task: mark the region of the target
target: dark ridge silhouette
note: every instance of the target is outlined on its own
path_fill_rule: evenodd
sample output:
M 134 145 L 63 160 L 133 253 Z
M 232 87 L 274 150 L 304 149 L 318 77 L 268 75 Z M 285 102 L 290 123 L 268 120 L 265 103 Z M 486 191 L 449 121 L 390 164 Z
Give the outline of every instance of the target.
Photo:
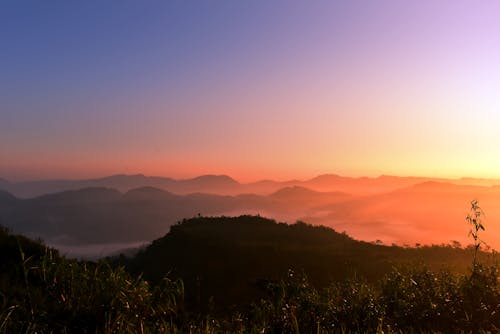
M 118 191 L 125 192 L 135 188 L 146 187 L 155 187 L 176 193 L 183 194 L 200 191 L 205 192 L 219 192 L 234 193 L 238 192 L 239 183 L 227 176 L 223 175 L 210 175 L 200 176 L 192 179 L 176 180 L 170 178 L 145 176 L 141 174 L 136 175 L 115 175 L 103 178 L 84 180 L 58 180 L 34 181 L 11 183 L 0 184 L 1 187 L 18 197 L 25 198 L 31 198 L 46 194 L 92 187 L 100 187 L 117 189 Z
M 192 179 L 180 180 L 180 182 L 193 183 L 200 184 L 198 185 L 213 186 L 227 185 L 232 186 L 241 184 L 232 178 L 226 175 L 214 175 L 208 174 L 210 175 L 204 175 L 193 178 Z
M 244 184 L 244 193 L 250 193 L 265 194 L 267 195 L 277 191 L 278 190 L 285 187 L 299 186 L 304 182 L 299 180 L 278 181 L 270 180 L 263 180 L 255 182 Z
M 8 181 L 2 178 L 0 178 L 0 190 L 4 189 L 8 189 L 11 185 L 12 184 Z
M 16 201 L 16 199 L 13 195 L 8 192 L 1 190 L 0 191 L 0 204 L 6 204 L 11 203 Z
M 123 200 L 133 201 L 138 200 L 143 201 L 154 200 L 152 201 L 164 200 L 168 200 L 175 199 L 177 196 L 171 193 L 157 188 L 151 187 L 143 187 L 130 190 L 123 195 Z
M 192 217 L 200 213 L 207 214 L 214 214 L 242 210 L 253 204 L 247 204 L 243 198 L 205 194 L 176 195 L 151 187 L 144 187 L 122 194 L 115 190 L 106 188 L 87 188 L 79 190 L 46 195 L 30 199 L 18 199 L 8 195 L 0 196 L 0 221 L 17 233 L 25 234 L 34 237 L 40 237 L 50 244 L 56 244 L 61 243 L 71 245 L 134 242 L 154 239 L 168 231 L 170 225 L 185 217 Z
M 282 188 L 297 186 L 308 188 L 315 191 L 326 192 L 343 192 L 355 195 L 367 195 L 387 192 L 428 181 L 447 182 L 459 185 L 472 185 L 489 186 L 500 184 L 500 180 L 467 178 L 457 179 L 451 179 L 416 177 L 403 177 L 383 175 L 375 178 L 367 177 L 347 177 L 334 174 L 325 174 L 305 181 L 297 180 L 280 181 L 266 180 L 248 183 L 241 183 L 226 175 L 204 175 L 189 179 L 176 179 L 165 177 L 146 176 L 141 174 L 131 175 L 120 174 L 101 178 L 82 180 L 57 180 L 14 182 L 9 182 L 5 180 L 0 180 L 0 190 L 5 190 L 20 198 L 31 198 L 46 194 L 92 187 L 112 188 L 122 192 L 126 192 L 132 189 L 143 187 L 154 187 L 177 194 L 187 194 L 197 192 L 225 195 L 233 195 L 253 193 L 260 195 L 268 195 Z
M 93 202 L 110 201 L 118 199 L 121 195 L 121 193 L 114 189 L 106 188 L 93 187 L 91 188 L 85 188 L 77 190 L 71 190 L 58 193 L 43 195 L 31 200 L 32 201 L 43 202 L 41 201 L 51 202 L 55 201 L 62 202 L 69 202 L 84 203 Z
M 146 279 L 158 283 L 167 273 L 183 279 L 188 293 L 187 300 L 191 308 L 197 311 L 212 298 L 218 306 L 228 307 L 233 304 L 243 304 L 259 298 L 259 284 L 265 281 L 280 279 L 290 268 L 297 272 L 305 272 L 312 283 L 319 287 L 324 287 L 330 282 L 355 277 L 362 278 L 374 282 L 383 277 L 396 264 L 424 262 L 431 268 L 438 269 L 446 267 L 458 272 L 464 272 L 470 263 L 471 253 L 467 250 L 447 247 L 432 247 L 408 248 L 383 246 L 354 240 L 345 234 L 341 234 L 327 227 L 309 225 L 301 222 L 289 225 L 259 216 L 244 216 L 235 217 L 200 217 L 184 220 L 171 228 L 170 232 L 141 251 L 134 257 L 127 260 L 121 259 L 133 273 L 143 274 Z
M 307 181 L 307 182 L 312 183 L 317 183 L 334 182 L 351 180 L 355 179 L 350 177 L 345 177 L 335 174 L 323 174 L 315 177 Z
M 341 200 L 347 200 L 352 198 L 352 196 L 346 193 L 338 192 L 320 192 L 312 190 L 308 188 L 297 186 L 287 187 L 280 189 L 268 196 L 271 198 L 276 200 L 285 201 L 313 202 L 322 201 L 330 201 L 335 202 Z
M 290 186 L 292 187 L 288 187 L 282 188 L 271 194 L 270 197 L 275 198 L 283 198 L 287 199 L 290 197 L 304 197 L 317 195 L 321 195 L 321 193 L 312 190 L 304 187 L 296 186 Z
M 331 203 L 347 199 L 349 195 L 334 193 L 319 193 L 302 188 L 283 190 L 269 196 L 251 195 L 226 196 L 201 193 L 196 193 L 185 195 L 178 195 L 153 187 L 141 187 L 122 194 L 115 190 L 107 188 L 87 188 L 46 195 L 30 199 L 17 199 L 11 196 L 0 198 L 0 218 L 4 224 L 16 232 L 42 238 L 50 244 L 85 244 L 135 242 L 154 239 L 166 232 L 173 223 L 185 217 L 191 217 L 201 214 L 239 214 L 247 212 L 258 212 L 296 218 L 304 208 L 322 204 L 326 202 Z
M 156 238 L 168 231 L 170 226 L 180 219 L 202 215 L 222 215 L 259 214 L 290 222 L 301 219 L 316 225 L 326 225 L 341 231 L 346 231 L 355 238 L 368 241 L 381 240 L 386 244 L 447 243 L 453 240 L 466 244 L 467 236 L 459 225 L 464 219 L 470 200 L 476 198 L 482 202 L 488 221 L 498 221 L 500 214 L 498 203 L 500 199 L 500 186 L 485 187 L 426 181 L 422 183 L 384 193 L 360 196 L 336 192 L 320 192 L 300 186 L 291 186 L 280 189 L 269 195 L 244 194 L 235 196 L 198 193 L 183 195 L 168 192 L 162 189 L 148 186 L 130 190 L 124 194 L 110 188 L 88 188 L 47 195 L 29 199 L 16 198 L 5 192 L 0 197 L 0 221 L 17 233 L 44 239 L 49 245 L 58 246 L 112 243 L 119 245 L 126 243 L 135 244 Z M 491 247 L 498 249 L 500 244 L 498 226 L 493 225 L 486 233 Z
M 182 221 L 167 234 L 136 254 L 121 255 L 98 262 L 69 260 L 40 243 L 11 233 L 0 227 L 0 294 L 3 298 L 0 310 L 3 331 L 7 333 L 21 333 L 35 326 L 38 333 L 69 332 L 107 332 L 110 324 L 126 324 L 117 332 L 166 332 L 178 333 L 197 332 L 252 333 L 257 329 L 263 328 L 272 333 L 285 333 L 319 331 L 331 333 L 332 329 L 341 328 L 343 332 L 377 332 L 382 318 L 389 333 L 414 332 L 496 332 L 500 319 L 496 313 L 499 298 L 498 267 L 485 259 L 490 255 L 481 252 L 471 271 L 462 269 L 470 264 L 471 252 L 459 248 L 438 246 L 409 249 L 376 245 L 357 241 L 324 227 L 314 227 L 302 222 L 289 225 L 261 217 L 248 215 L 237 217 L 200 217 Z M 440 270 L 445 262 L 447 270 Z

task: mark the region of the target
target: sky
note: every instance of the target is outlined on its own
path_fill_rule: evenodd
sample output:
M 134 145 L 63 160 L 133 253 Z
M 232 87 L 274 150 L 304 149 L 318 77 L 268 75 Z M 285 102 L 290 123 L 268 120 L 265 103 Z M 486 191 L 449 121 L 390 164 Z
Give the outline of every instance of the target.
M 360 176 L 374 176 L 383 174 L 452 177 L 500 177 L 500 1 L 294 1 L 286 0 L 128 1 L 38 1 L 8 0 L 0 2 L 0 178 L 15 180 L 94 177 L 120 173 L 138 173 L 182 178 L 211 173 L 230 175 L 240 180 L 304 178 L 326 173 Z

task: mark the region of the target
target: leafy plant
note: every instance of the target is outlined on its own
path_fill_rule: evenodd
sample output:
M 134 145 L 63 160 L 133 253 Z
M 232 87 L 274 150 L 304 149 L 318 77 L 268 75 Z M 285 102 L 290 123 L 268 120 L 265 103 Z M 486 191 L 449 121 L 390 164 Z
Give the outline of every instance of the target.
M 474 243 L 473 268 L 474 272 L 478 263 L 477 259 L 477 255 L 482 243 L 485 244 L 479 237 L 479 232 L 485 230 L 482 220 L 484 213 L 480 207 L 477 200 L 472 200 L 471 202 L 470 213 L 466 217 L 467 221 L 471 227 L 469 232 L 469 236 L 473 238 Z
M 475 200 L 471 202 L 471 212 L 467 217 L 474 246 L 473 265 L 471 271 L 459 273 L 448 270 L 434 270 L 426 265 L 411 263 L 394 265 L 380 280 L 371 281 L 358 274 L 335 280 L 325 287 L 320 286 L 301 269 L 289 270 L 281 278 L 258 280 L 261 291 L 251 304 L 240 303 L 233 308 L 217 312 L 214 306 L 216 299 L 212 298 L 206 312 L 186 308 L 185 294 L 191 289 L 180 279 L 173 279 L 168 275 L 151 282 L 115 263 L 78 261 L 64 258 L 55 251 L 29 239 L 10 235 L 8 231 L 0 228 L 0 333 L 51 333 L 55 332 L 100 333 L 325 333 L 467 333 L 498 332 L 500 328 L 500 276 L 496 265 L 486 265 L 482 259 L 480 232 L 485 230 L 482 220 L 484 214 Z M 263 221 L 264 225 L 255 225 L 251 216 L 245 216 L 248 231 L 256 234 L 272 230 L 277 235 L 284 229 L 297 246 L 305 233 L 315 232 L 314 246 L 321 240 L 326 244 L 355 245 L 354 241 L 336 236 L 326 228 L 319 229 L 303 224 L 292 227 L 279 225 L 269 221 Z M 198 241 L 206 238 L 212 248 L 218 246 L 207 233 L 217 233 L 215 226 L 191 221 L 186 226 L 178 225 L 174 231 L 182 236 L 184 243 L 189 240 L 187 233 L 195 234 L 198 228 L 204 229 Z M 453 254 L 466 251 L 458 248 L 437 248 L 424 246 L 415 251 L 436 254 L 436 249 Z M 255 245 L 247 240 L 246 244 L 230 243 L 234 254 L 242 260 L 242 248 L 249 243 L 255 251 Z M 233 222 L 225 224 L 216 221 L 229 237 L 233 237 Z M 362 248 L 383 247 L 377 250 L 395 250 L 391 247 L 361 244 Z M 218 277 L 224 278 L 228 271 L 218 266 L 220 272 Z M 163 240 L 152 244 L 160 251 Z M 265 259 L 258 264 L 267 269 Z M 294 256 L 303 255 L 294 248 Z M 412 249 L 396 249 L 408 252 Z M 248 239 L 248 234 L 239 232 Z

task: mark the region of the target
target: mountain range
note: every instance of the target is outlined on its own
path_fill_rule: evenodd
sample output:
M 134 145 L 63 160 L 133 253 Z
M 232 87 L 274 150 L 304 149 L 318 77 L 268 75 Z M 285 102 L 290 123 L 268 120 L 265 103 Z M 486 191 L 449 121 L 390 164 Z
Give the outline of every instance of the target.
M 458 242 L 469 243 L 467 236 L 468 229 L 465 220 L 472 199 L 477 199 L 486 213 L 485 224 L 487 228 L 484 239 L 494 248 L 500 247 L 500 186 L 495 186 L 496 180 L 470 179 L 445 180 L 410 177 L 381 176 L 376 178 L 353 178 L 334 175 L 323 175 L 309 180 L 280 182 L 271 180 L 244 184 L 224 175 L 207 175 L 185 180 L 137 175 L 116 175 L 100 179 L 73 181 L 41 181 L 14 183 L 3 180 L 0 184 L 5 190 L 0 192 L 0 223 L 18 233 L 41 239 L 64 252 L 75 255 L 104 255 L 122 248 L 136 247 L 168 232 L 170 226 L 183 219 L 203 215 L 219 215 L 232 216 L 244 214 L 262 215 L 290 223 L 300 220 L 316 225 L 328 226 L 361 240 L 404 245 Z
M 283 181 L 265 180 L 249 183 L 241 183 L 226 175 L 204 175 L 188 179 L 177 179 L 155 176 L 138 175 L 114 175 L 101 178 L 78 180 L 48 180 L 13 182 L 0 178 L 0 189 L 8 192 L 19 198 L 31 198 L 51 193 L 95 187 L 113 188 L 121 192 L 126 192 L 134 188 L 147 187 L 153 187 L 177 194 L 206 193 L 225 195 L 234 195 L 247 193 L 264 195 L 272 193 L 284 187 L 297 186 L 308 188 L 317 191 L 336 191 L 348 193 L 355 195 L 366 195 L 387 192 L 425 182 L 451 183 L 459 185 L 467 185 L 490 186 L 500 184 L 500 180 L 492 179 L 478 179 L 470 178 L 452 179 L 417 177 L 404 177 L 383 175 L 378 177 L 349 177 L 332 174 L 325 174 L 306 180 L 293 180 Z

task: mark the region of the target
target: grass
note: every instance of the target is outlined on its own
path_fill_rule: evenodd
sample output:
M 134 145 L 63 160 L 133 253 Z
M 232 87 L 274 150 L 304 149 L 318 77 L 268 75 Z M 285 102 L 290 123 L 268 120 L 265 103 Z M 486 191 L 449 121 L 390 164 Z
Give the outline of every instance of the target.
M 360 277 L 333 282 L 325 289 L 318 290 L 309 282 L 306 273 L 289 270 L 279 281 L 261 281 L 262 297 L 223 315 L 211 313 L 192 313 L 184 307 L 185 292 L 182 280 L 174 280 L 166 276 L 158 284 L 152 285 L 140 276 L 135 276 L 121 267 L 112 266 L 106 262 L 91 262 L 72 260 L 59 256 L 56 251 L 24 238 L 11 235 L 5 230 L 0 230 L 0 241 L 3 254 L 0 277 L 0 333 L 366 333 L 483 333 L 500 331 L 500 295 L 499 274 L 497 265 L 485 266 L 473 256 L 471 269 L 465 275 L 444 270 L 434 271 L 423 265 L 395 267 L 377 282 L 368 282 Z M 478 240 L 482 226 L 472 224 Z M 9 253 L 15 245 L 16 253 Z M 474 206 L 472 216 L 478 209 Z

